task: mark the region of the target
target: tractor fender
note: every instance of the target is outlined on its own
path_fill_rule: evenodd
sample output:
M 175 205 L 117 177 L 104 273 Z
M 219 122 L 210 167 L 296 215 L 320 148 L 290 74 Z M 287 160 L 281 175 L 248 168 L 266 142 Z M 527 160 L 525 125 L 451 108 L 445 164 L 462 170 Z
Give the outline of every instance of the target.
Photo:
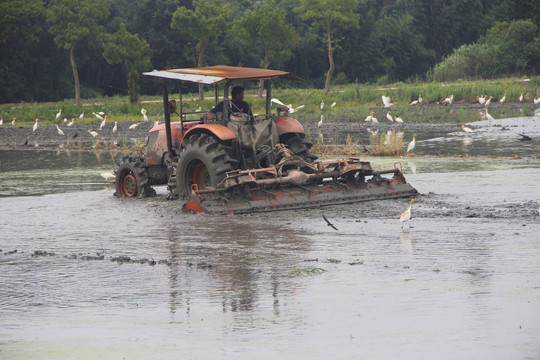
M 299 133 L 304 134 L 304 129 L 300 122 L 297 120 L 293 118 L 289 117 L 279 117 L 275 119 L 275 123 L 277 127 L 278 135 L 286 134 L 287 133 Z
M 185 133 L 184 138 L 187 138 L 195 134 L 202 133 L 212 134 L 218 138 L 223 141 L 235 139 L 236 135 L 228 128 L 225 126 L 217 124 L 203 124 L 192 128 Z

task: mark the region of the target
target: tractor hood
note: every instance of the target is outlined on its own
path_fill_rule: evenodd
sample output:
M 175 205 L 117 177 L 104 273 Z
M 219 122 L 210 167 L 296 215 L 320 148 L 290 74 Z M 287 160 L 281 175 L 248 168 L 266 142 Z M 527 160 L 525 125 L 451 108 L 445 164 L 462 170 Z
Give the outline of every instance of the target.
M 304 81 L 302 78 L 288 72 L 276 70 L 254 68 L 242 67 L 237 67 L 221 65 L 206 67 L 164 70 L 156 70 L 149 72 L 143 72 L 144 75 L 183 81 L 212 85 L 229 80 L 256 79 L 264 79 L 283 78 Z

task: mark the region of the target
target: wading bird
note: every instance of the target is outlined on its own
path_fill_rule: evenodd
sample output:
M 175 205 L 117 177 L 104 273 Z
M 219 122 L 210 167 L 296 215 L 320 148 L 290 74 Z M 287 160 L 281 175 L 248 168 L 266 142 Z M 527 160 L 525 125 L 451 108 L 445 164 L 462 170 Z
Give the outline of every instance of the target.
M 491 102 L 492 98 L 492 96 L 490 96 L 489 99 L 486 100 L 485 105 L 485 106 L 489 106 Z
M 97 113 L 93 112 L 93 116 L 94 114 L 99 120 L 103 120 L 104 119 L 102 115 L 99 113 Z
M 416 141 L 415 142 L 416 134 L 413 134 L 413 140 L 408 144 L 407 148 L 407 152 L 408 152 L 412 151 L 415 147 Z
M 66 118 L 68 117 L 64 117 L 63 121 L 65 122 L 63 123 L 66 123 L 68 119 Z
M 62 113 L 62 109 L 60 109 L 58 113 L 56 115 L 56 120 L 57 120 L 61 117 Z
M 480 105 L 484 105 L 486 101 L 486 97 L 485 99 L 484 95 L 482 95 L 476 99 L 478 100 L 478 101 Z
M 522 91 L 518 99 L 520 103 L 521 102 L 522 102 L 524 97 L 523 93 Z
M 63 136 L 66 134 L 59 128 L 58 124 L 55 124 L 57 129 L 57 131 L 59 135 Z
M 324 119 L 324 115 L 321 114 L 320 119 L 320 121 L 318 123 L 318 127 L 322 126 Z
M 12 120 L 11 125 L 14 126 L 16 125 L 16 120 L 15 116 Z
M 398 116 L 399 117 L 394 117 L 394 121 L 401 124 L 402 122 L 403 124 L 403 120 L 402 118 Z
M 143 121 L 148 122 L 148 118 L 146 114 L 146 109 L 142 108 L 141 111 L 142 116 L 143 114 Z
M 33 132 L 34 132 L 38 129 L 39 125 L 38 126 L 39 119 L 36 118 L 36 121 L 33 127 Z
M 522 141 L 528 141 L 532 140 L 532 138 L 522 133 L 523 134 L 518 133 L 516 134 L 520 136 L 519 140 Z
M 506 92 L 503 97 L 498 101 L 502 104 L 505 102 L 506 98 Z
M 324 101 L 321 101 L 320 108 L 322 111 L 324 108 Z
M 540 97 L 536 98 L 533 99 L 534 104 L 540 104 Z
M 382 95 L 382 100 L 385 108 L 391 107 L 394 104 L 390 102 L 392 101 L 391 100 L 390 97 L 388 97 L 384 95 Z
M 74 118 L 72 118 L 70 122 L 70 123 L 67 124 L 68 127 L 72 127 L 74 124 Z
M 116 176 L 114 174 L 110 173 L 101 173 L 100 176 L 102 177 L 106 180 L 111 180 L 116 178 Z
M 473 131 L 472 129 L 463 125 L 461 126 L 463 131 L 468 133 L 472 133 Z
M 83 109 L 83 111 L 79 116 L 80 119 L 83 119 L 84 117 L 85 112 Z
M 88 130 L 88 133 L 92 135 L 93 138 L 94 136 L 94 138 L 98 136 L 99 135 L 96 131 L 90 130 Z
M 390 114 L 390 111 L 387 111 L 386 118 L 391 122 L 393 122 L 393 118 Z
M 485 110 L 485 116 L 488 121 L 491 121 L 495 119 L 488 113 L 488 108 L 483 109 Z
M 421 95 L 419 95 L 418 99 L 411 102 L 410 105 L 415 105 L 420 104 L 422 103 L 422 99 Z
M 374 112 L 372 112 L 365 118 L 364 122 L 365 120 L 365 122 L 372 121 Z
M 400 219 L 401 224 L 402 223 L 401 227 L 403 230 L 403 226 L 405 222 L 407 222 L 410 229 L 410 224 L 412 205 L 415 199 L 411 199 L 410 205 L 408 209 L 401 214 Z
M 334 101 L 331 105 L 332 108 L 336 106 L 338 104 L 335 102 Z
M 442 103 L 446 103 L 450 105 L 452 104 L 454 99 L 454 95 L 453 94 L 443 100 Z
M 118 122 L 115 121 L 115 124 L 112 131 L 113 131 L 113 134 L 116 134 L 118 130 Z
M 102 130 L 106 125 L 106 121 L 108 117 L 109 116 L 105 116 L 103 119 L 103 120 L 100 126 L 100 130 Z
M 137 123 L 130 126 L 129 127 L 130 130 L 133 130 L 137 128 L 140 124 L 140 122 Z
M 3 118 L 0 118 L 0 125 L 1 127 L 4 123 L 4 122 Z

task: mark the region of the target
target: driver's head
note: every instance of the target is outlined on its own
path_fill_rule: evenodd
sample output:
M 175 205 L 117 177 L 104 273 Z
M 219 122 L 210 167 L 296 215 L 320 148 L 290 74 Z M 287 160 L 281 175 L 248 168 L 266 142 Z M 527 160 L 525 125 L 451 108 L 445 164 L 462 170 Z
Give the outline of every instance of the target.
M 244 97 L 244 91 L 245 89 L 241 86 L 234 86 L 231 93 L 232 99 L 232 100 L 239 101 L 243 101 Z

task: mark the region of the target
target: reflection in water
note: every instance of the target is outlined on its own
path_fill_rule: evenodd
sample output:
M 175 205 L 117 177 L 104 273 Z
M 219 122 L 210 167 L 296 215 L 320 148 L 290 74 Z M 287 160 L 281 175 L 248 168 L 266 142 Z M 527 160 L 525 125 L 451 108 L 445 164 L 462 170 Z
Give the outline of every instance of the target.
M 200 216 L 193 225 L 201 225 L 196 234 L 187 234 L 178 227 L 172 227 L 162 232 L 167 241 L 171 265 L 170 270 L 170 309 L 172 314 L 183 307 L 189 316 L 193 293 L 201 290 L 201 285 L 207 293 L 208 298 L 219 301 L 223 312 L 252 311 L 260 298 L 272 298 L 274 314 L 279 315 L 280 280 L 290 267 L 289 264 L 299 262 L 295 254 L 309 251 L 303 238 L 293 232 L 283 233 L 283 229 L 261 223 L 234 221 L 225 217 L 212 220 L 211 226 Z M 199 293 L 195 298 L 201 298 Z
M 410 232 L 402 232 L 401 237 L 401 248 L 403 252 L 404 253 L 410 255 L 413 253 L 412 243 L 411 240 L 411 236 Z
M 462 143 L 462 151 L 466 151 L 467 146 L 471 145 L 473 142 L 473 138 L 469 136 L 467 136 L 463 138 Z

